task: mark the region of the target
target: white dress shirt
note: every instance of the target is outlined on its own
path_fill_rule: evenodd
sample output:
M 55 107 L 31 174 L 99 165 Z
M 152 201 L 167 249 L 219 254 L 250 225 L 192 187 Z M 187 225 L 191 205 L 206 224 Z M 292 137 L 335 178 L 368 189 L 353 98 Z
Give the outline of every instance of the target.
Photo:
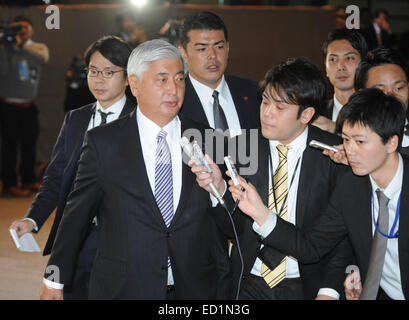
M 338 115 L 343 106 L 338 100 L 334 93 L 333 102 L 334 100 L 334 104 L 332 116 L 332 121 L 336 122 Z
M 181 137 L 181 124 L 180 120 L 177 116 L 170 122 L 162 128 L 149 119 L 137 108 L 136 114 L 141 142 L 142 151 L 149 181 L 153 194 L 155 194 L 155 166 L 157 143 L 157 136 L 161 129 L 167 132 L 166 139 L 171 155 L 173 187 L 173 202 L 174 214 L 176 211 L 180 198 L 182 183 L 182 150 L 180 145 Z M 174 281 L 171 266 L 169 266 L 168 273 L 168 285 L 173 285 Z
M 210 127 L 214 129 L 215 128 L 214 121 L 213 103 L 214 101 L 213 94 L 214 90 L 219 91 L 219 103 L 224 112 L 229 129 L 230 137 L 233 137 L 241 134 L 241 130 L 239 118 L 236 109 L 235 105 L 228 86 L 223 75 L 222 79 L 220 83 L 216 89 L 213 89 L 199 82 L 189 75 L 189 77 L 202 105 Z
M 398 245 L 398 238 L 388 238 L 384 264 L 380 284 L 382 288 L 389 297 L 395 300 L 404 300 L 405 298 L 402 289 Z M 399 198 L 401 193 L 403 178 L 403 161 L 401 156 L 399 153 L 399 163 L 397 171 L 393 179 L 385 189 L 380 188 L 372 178 L 370 175 L 370 179 L 372 188 L 372 200 L 373 216 L 376 222 L 378 218 L 379 206 L 376 191 L 377 189 L 381 189 L 388 198 L 390 199 L 388 203 L 389 217 L 389 229 L 388 233 L 390 232 L 394 222 Z M 393 231 L 393 235 L 399 228 L 399 219 L 396 226 L 396 227 Z M 375 232 L 374 220 L 372 219 L 372 232 Z
M 297 194 L 301 169 L 303 151 L 304 153 L 306 147 L 308 134 L 308 126 L 296 139 L 288 145 L 292 147 L 288 152 L 287 156 L 288 170 L 288 185 L 289 189 L 288 194 L 288 222 L 296 225 L 296 214 Z M 276 223 L 276 215 L 271 212 L 266 222 L 260 227 L 255 221 L 253 224 L 253 230 L 259 234 L 263 238 L 267 237 L 275 227 Z M 299 268 L 297 259 L 291 256 L 286 256 L 286 278 L 296 278 L 300 277 Z M 276 147 L 280 142 L 270 140 L 270 150 L 273 161 L 273 170 L 278 167 L 279 161 L 278 152 Z M 327 295 L 339 299 L 339 294 L 334 290 L 330 288 L 321 288 L 318 294 Z M 250 273 L 261 277 L 261 266 L 262 262 L 258 257 Z M 291 182 L 294 175 L 294 179 L 292 185 Z M 270 184 L 269 188 L 271 188 L 271 178 L 270 180 Z M 297 168 L 297 172 L 293 171 Z M 272 176 L 271 171 L 269 176 Z M 296 165 L 299 160 L 298 166 Z
M 90 120 L 87 131 L 91 129 L 100 125 L 101 123 L 101 116 L 99 110 L 105 113 L 111 112 L 112 114 L 108 115 L 107 118 L 107 123 L 111 122 L 119 118 L 120 115 L 126 102 L 126 95 L 123 95 L 123 97 L 115 103 L 106 109 L 102 108 L 102 107 L 98 100 L 96 104 L 96 109 Z
M 308 126 L 296 139 L 289 144 L 290 148 L 287 155 L 288 173 L 288 195 L 287 199 L 288 207 L 288 221 L 295 225 L 296 223 L 296 210 L 297 194 L 299 182 L 300 171 L 302 159 L 302 155 L 306 147 L 308 132 Z M 294 257 L 286 256 L 286 278 L 296 278 L 300 277 L 299 269 L 297 260 Z M 270 148 L 270 152 L 273 164 L 273 173 L 269 170 L 270 177 L 274 176 L 275 170 L 279 164 L 279 159 L 277 147 L 280 142 L 273 140 L 269 140 Z M 258 257 L 250 273 L 261 276 L 261 266 L 262 262 Z M 261 237 L 263 234 L 262 229 L 254 221 L 253 226 L 254 231 L 260 233 Z M 271 179 L 269 179 L 269 191 L 271 187 Z M 294 179 L 292 185 L 291 182 L 294 175 Z M 295 170 L 297 165 L 297 172 Z

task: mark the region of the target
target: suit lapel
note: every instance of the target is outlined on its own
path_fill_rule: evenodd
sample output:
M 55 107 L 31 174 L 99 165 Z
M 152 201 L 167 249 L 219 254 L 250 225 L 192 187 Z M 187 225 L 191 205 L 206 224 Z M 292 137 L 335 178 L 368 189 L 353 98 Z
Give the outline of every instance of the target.
M 307 208 L 306 204 L 308 203 L 309 196 L 312 188 L 307 187 L 314 178 L 313 173 L 320 171 L 313 168 L 318 164 L 314 159 L 314 150 L 309 149 L 309 142 L 313 139 L 314 133 L 314 129 L 310 125 L 308 132 L 306 147 L 302 155 L 302 161 L 300 169 L 300 174 L 297 193 L 296 210 L 296 225 L 302 229 L 305 212 Z
M 242 128 L 246 128 L 250 127 L 247 120 L 246 116 L 248 116 L 248 111 L 246 111 L 246 106 L 244 105 L 244 101 L 242 95 L 242 93 L 239 88 L 237 88 L 228 76 L 225 76 L 225 79 L 232 97 L 235 106 L 236 112 L 239 118 L 240 126 Z
M 141 194 L 143 199 L 145 199 L 151 208 L 150 212 L 159 225 L 166 229 L 166 226 L 156 202 L 154 195 L 151 188 L 143 155 L 141 143 L 141 139 L 136 118 L 136 110 L 135 110 L 129 114 L 128 120 L 124 126 L 121 136 L 130 137 L 135 137 L 135 139 L 124 139 L 124 150 L 127 150 L 124 154 L 124 163 L 135 169 L 130 171 L 130 181 L 135 182 L 136 191 Z
M 69 133 L 71 133 L 69 138 L 73 140 L 73 151 L 70 158 L 69 163 L 77 163 L 79 158 L 83 143 L 85 134 L 87 131 L 89 123 L 95 111 L 96 106 L 96 102 L 93 104 L 89 106 L 91 107 L 81 110 L 81 114 L 73 123 L 73 130 Z
M 195 183 L 195 175 L 191 171 L 190 167 L 187 164 L 186 160 L 182 160 L 182 185 L 181 192 L 178 205 L 175 211 L 174 217 L 171 222 L 170 227 L 171 228 L 176 224 L 182 213 L 185 205 L 187 201 L 190 197 L 190 194 L 193 188 L 193 184 Z M 181 118 L 181 127 L 182 137 L 184 132 L 188 129 L 193 127 L 188 125 L 189 122 Z M 183 153 L 182 158 L 186 156 Z M 182 150 L 180 147 L 180 153 Z
M 249 179 L 253 184 L 259 192 L 259 194 L 265 205 L 268 206 L 269 183 L 271 174 L 269 170 L 269 158 L 271 153 L 270 150 L 269 140 L 264 138 L 259 130 L 259 135 L 258 140 L 259 138 L 258 149 L 258 165 L 257 172 L 254 176 L 250 176 Z

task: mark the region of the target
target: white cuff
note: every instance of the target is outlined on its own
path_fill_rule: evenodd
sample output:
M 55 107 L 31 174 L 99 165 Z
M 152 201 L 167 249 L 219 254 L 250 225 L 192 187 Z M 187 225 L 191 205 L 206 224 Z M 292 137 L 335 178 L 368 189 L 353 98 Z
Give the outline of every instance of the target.
M 57 283 L 44 278 L 43 279 L 43 283 L 49 288 L 55 289 L 62 290 L 64 286 L 64 284 Z
M 34 228 L 32 228 L 36 231 L 38 231 L 38 228 L 37 224 L 33 219 L 29 218 L 24 218 L 21 220 L 25 221 L 23 220 L 28 220 L 32 222 L 34 226 Z
M 269 214 L 269 215 L 265 223 L 261 226 L 259 226 L 254 220 L 253 225 L 253 230 L 260 235 L 263 239 L 267 237 L 274 229 L 276 225 L 277 219 L 276 214 L 274 214 L 270 209 Z
M 329 296 L 336 299 L 337 300 L 339 300 L 340 295 L 339 294 L 336 290 L 329 288 L 321 288 L 318 293 L 318 295 L 324 295 Z

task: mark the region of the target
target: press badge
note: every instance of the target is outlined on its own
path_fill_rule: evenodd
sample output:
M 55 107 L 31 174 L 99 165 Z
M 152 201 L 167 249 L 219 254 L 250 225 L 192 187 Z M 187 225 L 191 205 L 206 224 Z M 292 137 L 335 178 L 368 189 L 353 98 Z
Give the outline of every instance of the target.
M 21 81 L 26 81 L 30 79 L 30 72 L 29 67 L 27 61 L 28 60 L 22 60 L 18 62 L 18 65 L 19 77 Z

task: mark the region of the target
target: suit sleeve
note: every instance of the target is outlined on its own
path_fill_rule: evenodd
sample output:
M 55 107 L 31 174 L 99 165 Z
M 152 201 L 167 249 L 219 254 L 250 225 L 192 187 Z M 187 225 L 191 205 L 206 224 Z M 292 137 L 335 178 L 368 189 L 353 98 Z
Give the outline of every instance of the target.
M 33 219 L 37 224 L 39 230 L 48 218 L 57 206 L 61 188 L 63 172 L 67 162 L 67 156 L 65 146 L 69 130 L 70 117 L 70 113 L 68 113 L 65 118 L 61 129 L 52 153 L 51 160 L 45 172 L 39 191 L 36 196 L 27 212 L 25 217 Z
M 86 236 L 88 228 L 94 216 L 94 210 L 95 204 L 99 203 L 102 195 L 102 190 L 99 179 L 99 160 L 97 148 L 92 138 L 92 133 L 86 133 L 84 144 L 74 185 L 74 190 L 70 193 L 56 237 L 49 261 L 47 266 L 58 266 L 60 273 L 60 279 L 55 281 L 65 285 L 70 284 L 75 267 L 78 254 Z M 46 273 L 44 278 L 48 279 Z
M 337 246 L 347 235 L 347 230 L 342 213 L 340 190 L 341 185 L 338 185 L 331 197 L 328 207 L 319 217 L 313 227 L 307 230 L 303 230 L 277 216 L 277 222 L 275 227 L 271 233 L 262 241 L 264 245 L 271 246 L 288 256 L 293 256 L 303 263 L 315 263 L 321 260 L 323 256 L 327 254 Z

